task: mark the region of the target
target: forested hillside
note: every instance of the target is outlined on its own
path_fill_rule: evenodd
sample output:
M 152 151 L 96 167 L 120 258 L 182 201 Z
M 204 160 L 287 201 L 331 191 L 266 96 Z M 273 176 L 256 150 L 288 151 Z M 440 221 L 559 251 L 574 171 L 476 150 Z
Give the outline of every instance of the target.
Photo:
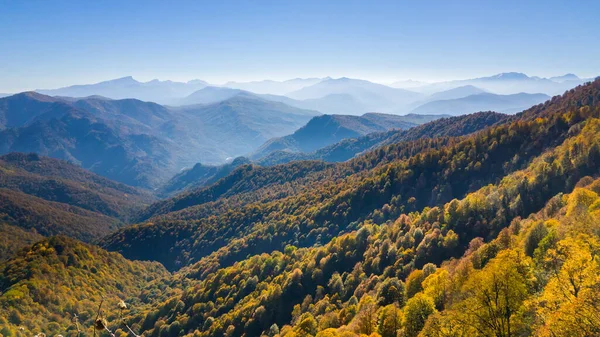
M 154 293 L 160 292 L 162 288 L 151 286 L 152 282 L 165 278 L 169 275 L 160 264 L 156 263 L 128 261 L 118 254 L 107 252 L 95 246 L 87 245 L 62 236 L 57 236 L 38 242 L 8 261 L 0 264 L 0 332 L 4 336 L 34 335 L 42 331 L 48 335 L 61 334 L 67 336 L 92 335 L 93 331 L 92 326 L 102 301 L 106 301 L 102 314 L 112 320 L 117 320 L 120 314 L 117 305 L 120 299 L 138 307 L 152 298 Z
M 266 167 L 244 164 L 210 186 L 193 190 L 153 204 L 140 214 L 143 221 L 103 238 L 100 245 L 124 256 L 61 237 L 48 238 L 0 264 L 0 334 L 22 337 L 42 332 L 74 337 L 83 333 L 124 335 L 131 334 L 148 337 L 207 336 L 249 337 L 420 336 L 594 336 L 600 334 L 600 212 L 600 79 L 511 117 L 486 113 L 436 127 L 421 132 L 450 132 L 434 138 L 409 138 L 374 149 L 344 163 L 304 161 Z M 160 261 L 173 275 L 155 263 L 130 261 L 125 259 Z M 483 120 L 486 127 L 472 130 L 470 122 Z M 73 322 L 76 312 L 82 333 Z M 96 319 L 98 332 L 90 328 Z
M 42 240 L 43 236 L 34 231 L 29 231 L 22 228 L 4 223 L 0 223 L 0 245 L 0 262 L 14 256 L 15 253 L 22 249 L 30 246 L 36 242 Z
M 27 230 L 33 230 L 42 235 L 64 234 L 85 241 L 89 241 L 108 234 L 130 220 L 140 209 L 154 200 L 150 194 L 120 183 L 115 182 L 82 169 L 70 163 L 33 154 L 12 153 L 0 157 L 0 216 L 2 221 Z
M 361 192 L 363 204 L 390 189 L 401 202 L 377 206 L 355 226 L 359 230 L 337 236 L 328 242 L 314 235 L 337 230 L 321 220 L 330 215 L 338 226 L 352 213 L 337 204 L 335 213 L 322 212 L 312 203 L 312 213 L 301 214 L 296 219 L 315 213 L 315 224 L 310 231 L 304 226 L 289 230 L 297 236 L 289 244 L 280 239 L 287 231 L 285 220 L 256 225 L 253 233 L 218 251 L 215 258 L 206 258 L 178 272 L 189 280 L 185 291 L 137 318 L 150 336 L 177 331 L 198 336 L 278 336 L 353 336 L 357 335 L 406 336 L 513 336 L 533 334 L 543 336 L 590 336 L 600 333 L 598 286 L 600 287 L 598 253 L 600 229 L 596 218 L 600 180 L 595 180 L 600 166 L 600 81 L 521 114 L 515 122 L 482 132 L 451 145 L 375 167 L 380 179 L 363 175 L 361 185 L 347 190 L 346 198 Z M 470 183 L 458 170 L 475 177 L 464 195 L 437 202 L 422 201 L 406 187 L 381 179 L 392 171 L 396 181 L 403 176 L 396 172 L 416 171 L 418 163 L 441 173 L 439 178 L 418 173 L 416 183 L 426 187 L 425 179 L 444 181 L 454 175 L 461 176 L 464 184 Z M 488 163 L 493 154 L 496 160 L 508 158 L 497 172 Z M 267 254 L 254 253 L 280 243 L 286 244 L 283 249 Z M 245 256 L 230 264 L 228 258 L 236 248 Z M 498 178 L 486 180 L 476 173 L 481 170 Z M 436 168 L 442 157 L 450 162 L 441 170 Z M 330 211 L 335 203 L 325 198 L 326 209 Z M 367 194 L 364 188 L 370 185 L 379 187 Z M 292 198 L 285 202 L 293 209 Z M 435 189 L 422 187 L 428 193 Z
M 191 168 L 177 174 L 158 189 L 157 194 L 164 197 L 169 197 L 188 190 L 209 185 L 228 175 L 231 171 L 240 166 L 246 164 L 250 164 L 250 160 L 245 157 L 237 157 L 229 163 L 221 165 L 205 165 L 201 163 L 197 163 Z
M 307 183 L 299 183 L 300 189 L 292 182 L 279 186 L 270 186 L 242 196 L 233 196 L 238 204 L 230 205 L 228 198 L 205 204 L 205 198 L 198 201 L 184 197 L 183 207 L 172 208 L 179 211 L 141 225 L 124 229 L 106 239 L 104 246 L 122 252 L 126 257 L 161 261 L 169 268 L 176 268 L 205 257 L 211 256 L 204 264 L 209 269 L 221 265 L 228 265 L 246 256 L 283 248 L 287 245 L 308 246 L 329 240 L 342 232 L 356 229 L 362 221 L 369 219 L 380 221 L 430 206 L 441 205 L 491 183 L 496 183 L 506 175 L 524 167 L 534 158 L 562 143 L 582 121 L 595 111 L 599 93 L 596 82 L 568 93 L 522 113 L 514 122 L 485 130 L 467 138 L 423 140 L 395 144 L 372 151 L 347 163 L 339 164 L 330 169 L 310 174 Z M 165 244 L 170 250 L 148 250 L 149 246 Z M 288 170 L 285 165 L 277 170 Z M 239 202 L 240 197 L 249 201 Z

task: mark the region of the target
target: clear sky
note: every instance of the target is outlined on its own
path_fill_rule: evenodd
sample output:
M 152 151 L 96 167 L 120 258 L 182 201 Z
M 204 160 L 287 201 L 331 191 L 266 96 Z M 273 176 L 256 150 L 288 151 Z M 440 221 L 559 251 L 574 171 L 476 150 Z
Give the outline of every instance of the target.
M 0 0 L 0 93 L 96 82 L 131 75 L 142 81 L 154 79 L 188 80 L 198 78 L 214 83 L 222 83 L 229 80 L 285 79 L 297 77 L 347 76 L 385 82 L 410 78 L 429 81 L 476 77 L 511 71 L 525 72 L 530 75 L 549 76 L 572 72 L 584 77 L 600 75 L 600 0 L 557 1 L 546 0 L 493 1 L 489 0 L 399 1 L 340 1 L 326 0 L 232 1 L 224 0 L 202 1 L 24 1 Z

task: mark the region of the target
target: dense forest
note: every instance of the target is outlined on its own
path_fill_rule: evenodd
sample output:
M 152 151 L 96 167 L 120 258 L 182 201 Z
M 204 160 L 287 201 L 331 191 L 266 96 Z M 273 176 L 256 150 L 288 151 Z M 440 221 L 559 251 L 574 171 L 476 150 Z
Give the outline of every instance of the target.
M 155 199 L 147 192 L 104 178 L 63 161 L 31 154 L 12 153 L 0 157 L 0 221 L 45 235 L 65 234 L 83 241 L 89 241 L 97 239 L 108 234 L 129 221 L 146 205 Z
M 89 212 L 114 220 L 118 228 L 135 214 L 137 224 L 125 226 L 106 236 L 93 233 L 99 247 L 63 236 L 39 237 L 62 233 L 80 239 L 73 232 L 41 232 L 50 225 L 41 225 L 33 231 L 16 228 L 9 213 L 0 232 L 19 238 L 23 244 L 15 248 L 0 244 L 0 253 L 12 257 L 0 263 L 0 334 L 4 337 L 21 337 L 35 335 L 138 337 L 219 336 L 235 337 L 356 336 L 388 337 L 441 336 L 600 336 L 600 80 L 595 80 L 512 117 L 491 113 L 438 120 L 398 134 L 398 138 L 382 137 L 383 143 L 345 162 L 295 161 L 275 166 L 240 165 L 215 182 L 154 203 L 138 213 L 112 191 L 119 188 L 102 183 L 90 193 L 54 194 L 44 190 L 47 177 L 23 164 L 18 167 L 22 175 L 33 175 L 42 187 L 33 191 L 31 186 L 4 179 L 7 200 L 20 206 L 19 198 L 36 198 L 34 205 L 76 204 L 82 217 Z M 62 186 L 88 186 L 90 178 L 80 179 L 61 177 Z M 98 230 L 72 223 L 62 229 Z M 138 192 L 139 204 L 150 201 L 143 192 Z M 3 172 L 17 171 L 14 165 L 2 167 Z

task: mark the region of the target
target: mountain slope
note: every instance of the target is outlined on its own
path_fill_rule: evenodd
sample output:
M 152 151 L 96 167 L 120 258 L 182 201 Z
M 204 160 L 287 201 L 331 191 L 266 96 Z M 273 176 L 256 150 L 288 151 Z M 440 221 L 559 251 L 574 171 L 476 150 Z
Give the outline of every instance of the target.
M 397 143 L 371 152 L 355 160 L 326 169 L 327 178 L 321 180 L 313 173 L 311 183 L 305 181 L 283 198 L 245 204 L 214 220 L 218 203 L 207 203 L 204 217 L 199 204 L 133 228 L 140 234 L 122 242 L 133 245 L 159 231 L 161 240 L 182 238 L 169 243 L 171 255 L 183 246 L 191 248 L 179 257 L 211 252 L 208 240 L 234 234 L 232 241 L 177 273 L 180 288 L 186 289 L 145 308 L 133 320 L 144 324 L 146 333 L 151 335 L 167 326 L 202 336 L 282 335 L 356 336 L 377 333 L 388 336 L 425 334 L 435 336 L 460 335 L 594 335 L 600 320 L 597 316 L 600 267 L 597 262 L 599 242 L 598 214 L 600 179 L 600 80 L 523 112 L 509 122 L 424 150 L 425 145 L 439 140 Z M 229 208 L 231 198 L 221 201 Z M 416 154 L 402 153 L 414 149 Z
M 596 207 L 592 204 L 599 202 L 600 181 L 588 177 L 569 196 L 550 198 L 546 207 L 532 213 L 529 219 L 516 218 L 501 231 L 491 230 L 496 216 L 493 212 L 482 212 L 486 208 L 498 209 L 492 193 L 514 185 L 508 182 L 476 192 L 446 205 L 403 216 L 383 226 L 367 224 L 360 230 L 340 237 L 324 246 L 301 249 L 290 247 L 283 252 L 255 256 L 191 282 L 187 291 L 172 297 L 170 301 L 181 300 L 185 305 L 178 311 L 183 314 L 199 303 L 221 303 L 210 320 L 188 321 L 181 319 L 182 315 L 162 315 L 155 320 L 165 319 L 167 324 L 180 323 L 185 333 L 204 325 L 204 336 L 220 335 L 226 329 L 241 334 L 258 335 L 278 329 L 285 336 L 294 336 L 295 332 L 334 336 L 357 336 L 375 331 L 384 336 L 393 336 L 400 332 L 416 336 L 422 329 L 425 335 L 446 336 L 448 331 L 470 336 L 502 334 L 510 331 L 527 335 L 534 331 L 539 332 L 552 331 L 555 336 L 593 335 L 599 319 L 596 314 L 598 296 L 594 290 L 600 283 L 596 275 L 600 269 L 595 260 L 599 244 Z M 465 220 L 485 228 L 491 238 L 487 243 L 470 235 L 457 232 L 455 227 Z M 213 287 L 224 282 L 245 285 L 239 288 Z M 181 273 L 193 279 L 196 266 Z M 574 284 L 567 281 L 574 273 L 581 277 Z M 217 301 L 225 290 L 230 301 Z M 507 318 L 511 318 L 504 325 L 495 323 Z M 468 217 L 481 212 L 476 221 Z M 449 262 L 440 266 L 436 265 L 441 259 Z M 471 202 L 477 197 L 479 204 Z M 498 301 L 489 301 L 490 296 Z
M 23 93 L 4 97 L 0 100 L 0 130 L 13 127 L 20 127 L 32 122 L 41 116 L 48 114 L 49 115 L 60 114 L 61 110 L 67 110 L 69 106 L 59 103 L 58 99 L 42 95 L 32 92 Z
M 217 166 L 205 165 L 198 163 L 193 167 L 178 174 L 171 178 L 167 183 L 160 187 L 158 194 L 159 195 L 167 197 L 183 192 L 184 190 L 188 190 L 209 185 L 226 176 L 236 168 L 242 165 L 250 164 L 250 160 L 244 157 L 237 157 L 232 162 Z
M 368 150 L 385 145 L 407 141 L 412 141 L 423 138 L 448 137 L 455 137 L 469 134 L 495 124 L 499 124 L 510 119 L 508 115 L 491 112 L 482 112 L 473 114 L 447 118 L 442 118 L 426 123 L 421 119 L 416 119 L 421 115 L 406 115 L 407 119 L 423 124 L 407 130 L 395 130 L 384 132 L 378 132 L 355 138 L 346 139 L 310 153 L 293 153 L 281 151 L 275 151 L 255 162 L 261 165 L 272 165 L 281 164 L 296 160 L 323 160 L 329 162 L 342 162 L 350 159 Z M 435 116 L 427 116 L 430 118 Z
M 293 132 L 319 113 L 315 111 L 305 110 L 291 107 L 282 103 L 269 101 L 259 98 L 252 94 L 242 93 L 220 102 L 208 105 L 180 107 L 176 110 L 192 122 L 181 126 L 190 128 L 184 131 L 193 138 L 193 142 L 201 143 L 207 151 L 213 151 L 212 156 L 204 160 L 204 156 L 197 155 L 195 163 L 199 160 L 208 164 L 214 164 L 225 161 L 226 159 L 243 155 L 253 151 L 270 138 L 282 136 Z M 194 125 L 192 121 L 198 121 Z
M 252 159 L 256 159 L 264 157 L 272 152 L 280 150 L 291 152 L 310 152 L 347 138 L 354 138 L 378 131 L 383 131 L 393 129 L 407 129 L 416 125 L 410 122 L 407 122 L 403 116 L 390 115 L 370 113 L 360 116 L 338 115 L 325 115 L 312 118 L 307 124 L 290 135 L 283 137 L 270 140 L 259 148 L 256 152 L 252 154 Z
M 154 199 L 149 195 L 136 189 L 107 179 L 86 171 L 76 166 L 59 160 L 41 157 L 35 154 L 13 153 L 0 157 L 0 212 L 3 222 L 45 235 L 64 234 L 87 242 L 108 234 L 130 219 L 139 209 Z
M 0 157 L 0 187 L 19 191 L 39 197 L 44 199 L 73 205 L 109 216 L 125 220 L 139 208 L 153 199 L 149 194 L 123 184 L 102 177 L 63 161 L 31 154 L 12 153 Z
M 90 336 L 93 332 L 92 326 L 101 302 L 105 301 L 102 316 L 117 321 L 119 310 L 117 305 L 121 299 L 133 306 L 141 306 L 143 294 L 149 294 L 159 289 L 152 289 L 150 281 L 168 277 L 168 273 L 158 263 L 138 262 L 128 261 L 118 254 L 106 252 L 95 246 L 87 245 L 65 237 L 60 236 L 46 239 L 37 243 L 10 260 L 0 263 L 0 325 L 6 335 L 22 333 L 35 334 L 41 331 L 50 334 L 65 334 L 67 329 L 76 334 L 80 331 Z M 76 316 L 78 323 L 73 323 Z
M 28 231 L 22 228 L 4 223 L 0 223 L 0 239 L 0 263 L 14 256 L 19 251 L 30 246 L 36 242 L 41 241 L 44 237 L 35 231 Z
M 225 87 L 219 87 L 209 86 L 194 92 L 188 96 L 179 100 L 178 105 L 210 104 L 220 102 L 233 97 L 243 92 L 242 90 L 229 88 Z
M 522 111 L 532 106 L 545 101 L 551 97 L 544 94 L 527 94 L 523 93 L 508 95 L 499 95 L 487 93 L 482 93 L 461 98 L 453 99 L 432 101 L 415 108 L 411 112 L 417 114 L 437 114 L 458 115 L 471 113 L 479 111 L 495 111 L 503 113 L 514 113 Z
M 83 99 L 77 99 L 72 102 L 72 105 L 80 109 L 88 112 L 99 118 L 112 121 L 117 121 L 120 127 L 125 127 L 138 132 L 147 132 L 165 123 L 174 118 L 173 113 L 163 106 L 155 103 L 141 101 L 136 99 L 127 99 L 115 100 L 103 98 L 92 97 L 88 97 Z M 135 128 L 137 125 L 139 129 Z
M 165 141 L 149 135 L 131 135 L 121 134 L 118 130 L 86 113 L 78 111 L 68 111 L 62 117 L 45 120 L 39 120 L 23 127 L 7 129 L 0 132 L 0 153 L 19 152 L 34 152 L 42 155 L 71 161 L 106 177 L 135 186 L 152 186 L 164 179 L 165 172 L 162 177 L 159 171 L 154 168 L 157 163 L 169 162 L 170 154 L 168 150 L 169 146 Z
M 395 144 L 369 152 L 348 162 L 320 171 L 308 174 L 305 178 L 291 181 L 286 185 L 269 186 L 250 193 L 214 201 L 195 203 L 193 198 L 182 204 L 187 208 L 161 216 L 160 220 L 121 230 L 103 241 L 104 246 L 135 258 L 159 260 L 169 268 L 178 268 L 202 258 L 204 271 L 231 264 L 246 256 L 281 249 L 290 244 L 300 247 L 327 242 L 340 233 L 356 229 L 356 225 L 370 219 L 377 222 L 403 213 L 443 204 L 498 181 L 509 174 L 525 167 L 535 158 L 561 144 L 570 136 L 569 130 L 576 125 L 594 117 L 600 103 L 600 82 L 595 82 L 521 113 L 514 121 L 462 138 L 422 139 L 415 141 Z M 169 252 L 149 251 L 145 248 L 160 243 L 169 242 Z M 585 166 L 571 166 L 569 170 L 590 170 Z M 279 170 L 292 169 L 289 165 L 275 166 Z M 387 204 L 395 211 L 381 209 Z

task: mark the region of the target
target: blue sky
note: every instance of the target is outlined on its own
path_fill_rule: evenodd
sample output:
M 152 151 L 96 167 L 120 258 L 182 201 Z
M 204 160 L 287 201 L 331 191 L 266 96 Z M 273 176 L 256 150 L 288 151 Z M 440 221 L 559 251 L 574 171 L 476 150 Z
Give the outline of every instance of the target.
M 600 0 L 562 1 L 468 1 L 327 1 L 133 1 L 22 1 L 0 0 L 0 93 L 96 82 L 131 75 L 142 81 L 154 79 L 188 80 L 197 78 L 216 83 L 232 80 L 283 79 L 298 77 L 346 76 L 386 82 L 411 78 L 431 81 L 474 77 L 509 71 L 520 71 L 531 75 L 550 76 L 571 72 L 588 77 L 600 75 Z

